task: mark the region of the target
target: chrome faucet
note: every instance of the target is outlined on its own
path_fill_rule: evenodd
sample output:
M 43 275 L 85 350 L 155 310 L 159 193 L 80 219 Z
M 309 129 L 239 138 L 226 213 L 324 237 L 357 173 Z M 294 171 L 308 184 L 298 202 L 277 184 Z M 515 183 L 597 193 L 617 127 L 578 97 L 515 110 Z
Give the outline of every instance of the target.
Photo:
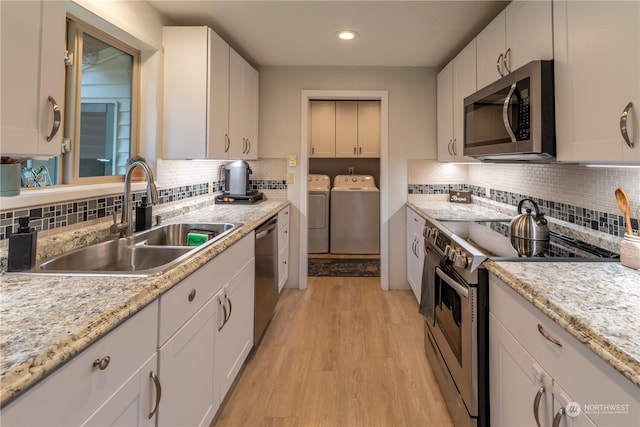
M 158 202 L 158 194 L 153 173 L 144 158 L 138 156 L 133 158 L 127 167 L 124 180 L 125 184 L 121 218 L 120 224 L 117 223 L 115 209 L 113 213 L 114 222 L 109 229 L 112 234 L 119 233 L 121 237 L 130 237 L 132 229 L 130 215 L 132 201 L 131 186 L 131 180 L 134 168 L 138 166 L 142 169 L 146 177 L 147 184 L 146 189 L 147 198 L 153 206 Z

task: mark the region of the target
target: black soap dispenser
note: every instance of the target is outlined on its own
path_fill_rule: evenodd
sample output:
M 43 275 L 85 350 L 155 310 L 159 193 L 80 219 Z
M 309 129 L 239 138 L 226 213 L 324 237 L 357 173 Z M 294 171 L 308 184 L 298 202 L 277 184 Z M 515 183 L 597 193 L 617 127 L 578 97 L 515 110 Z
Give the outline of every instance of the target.
M 19 227 L 16 233 L 12 233 L 9 238 L 8 260 L 7 271 L 14 272 L 28 270 L 35 266 L 37 237 L 37 231 L 33 228 L 29 228 L 29 217 L 21 217 L 18 219 Z
M 142 196 L 141 205 L 136 206 L 135 215 L 135 232 L 146 230 L 152 227 L 152 205 L 147 203 L 147 197 Z

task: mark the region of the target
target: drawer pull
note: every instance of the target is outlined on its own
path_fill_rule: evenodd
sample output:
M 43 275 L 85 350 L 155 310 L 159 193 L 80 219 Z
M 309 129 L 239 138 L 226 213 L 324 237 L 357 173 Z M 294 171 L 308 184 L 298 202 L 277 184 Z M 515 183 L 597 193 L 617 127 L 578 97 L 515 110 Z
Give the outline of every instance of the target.
M 195 298 L 196 294 L 196 290 L 194 289 L 192 289 L 188 296 L 188 301 L 192 303 Z
M 110 360 L 110 356 L 106 356 L 100 359 L 96 359 L 93 363 L 93 367 L 97 367 L 101 370 L 104 370 L 109 366 Z
M 162 390 L 161 384 L 159 379 L 156 373 L 152 371 L 151 370 L 150 375 L 150 376 L 154 383 L 156 390 L 156 398 L 155 405 L 154 409 L 150 412 L 148 418 L 151 419 L 157 411 L 158 409 L 161 398 Z
M 538 324 L 537 328 L 538 328 L 539 333 L 547 340 L 561 348 L 562 348 L 562 343 L 557 339 L 549 335 L 549 333 L 545 330 L 541 324 Z
M 539 419 L 539 408 L 540 402 L 545 392 L 546 391 L 544 386 L 541 386 L 538 391 L 535 397 L 533 405 L 533 411 L 536 424 L 539 427 L 541 426 Z

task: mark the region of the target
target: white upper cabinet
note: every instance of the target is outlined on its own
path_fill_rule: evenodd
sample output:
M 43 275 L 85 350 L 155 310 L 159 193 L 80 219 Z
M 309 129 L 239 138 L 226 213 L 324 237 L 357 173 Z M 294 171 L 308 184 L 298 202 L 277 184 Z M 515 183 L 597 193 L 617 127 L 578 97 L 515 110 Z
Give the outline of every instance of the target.
M 437 75 L 437 127 L 438 161 L 461 161 L 470 162 L 475 160 L 463 155 L 464 145 L 464 98 L 476 92 L 476 41 L 474 40 L 469 44 Z
M 355 101 L 334 101 L 314 100 L 310 102 L 309 151 L 310 157 L 367 158 L 380 158 L 380 102 L 375 100 Z
M 312 100 L 309 106 L 309 157 L 335 157 L 335 143 L 336 139 L 335 126 L 336 115 L 335 110 L 336 106 L 334 101 Z
M 514 70 L 534 60 L 544 60 L 553 59 L 552 5 L 550 0 L 541 1 L 512 1 L 477 37 L 477 85 L 479 89 L 488 85 Z
M 364 158 L 376 158 L 380 157 L 380 101 L 358 101 L 358 116 L 357 121 L 358 133 L 357 146 L 358 148 L 357 157 Z
M 258 96 L 259 74 L 212 30 L 203 26 L 193 27 L 163 27 L 164 68 L 164 157 L 171 159 L 198 158 L 233 159 L 258 159 L 257 135 L 258 131 Z
M 258 159 L 258 98 L 259 76 L 257 71 L 231 48 L 229 59 L 229 147 L 224 158 L 237 159 Z
M 602 1 L 594 2 L 554 1 L 554 29 L 557 157 L 559 161 L 574 162 L 587 162 L 640 163 L 640 128 L 638 120 L 640 108 L 640 3 L 636 1 Z
M 66 5 L 64 1 L 0 1 L 1 31 L 1 104 L 0 139 L 2 143 L 1 150 L 2 155 L 44 158 L 61 154 L 62 128 L 62 108 L 64 101 L 64 81 L 65 67 L 64 62 Z

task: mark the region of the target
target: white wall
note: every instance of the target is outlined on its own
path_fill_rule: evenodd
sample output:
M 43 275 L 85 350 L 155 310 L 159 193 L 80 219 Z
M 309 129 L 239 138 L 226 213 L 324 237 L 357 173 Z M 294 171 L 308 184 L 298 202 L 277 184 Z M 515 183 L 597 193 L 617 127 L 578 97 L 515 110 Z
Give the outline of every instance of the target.
M 436 69 L 424 68 L 377 67 L 262 67 L 260 71 L 259 156 L 272 158 L 285 157 L 289 154 L 300 154 L 300 107 L 302 90 L 387 90 L 389 98 L 389 237 L 390 269 L 389 288 L 406 288 L 405 219 L 404 205 L 407 194 L 407 159 L 436 159 Z M 295 208 L 299 203 L 299 186 L 295 183 L 288 188 L 288 198 L 294 204 L 290 242 L 291 266 L 288 287 L 298 287 L 299 213 Z M 295 172 L 299 167 L 288 169 Z

